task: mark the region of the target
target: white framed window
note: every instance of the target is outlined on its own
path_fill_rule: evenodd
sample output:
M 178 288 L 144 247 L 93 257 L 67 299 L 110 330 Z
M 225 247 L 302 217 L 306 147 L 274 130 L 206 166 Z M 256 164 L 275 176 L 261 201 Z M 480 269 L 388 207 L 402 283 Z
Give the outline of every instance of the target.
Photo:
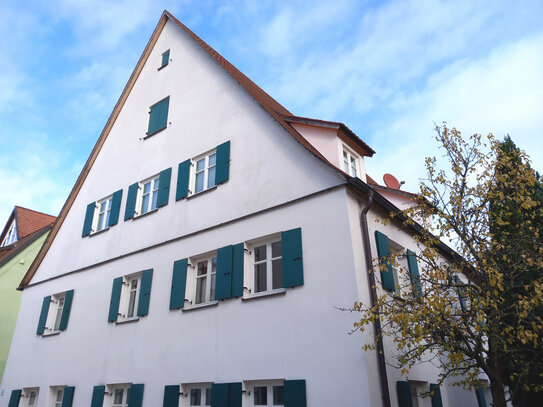
M 157 208 L 157 202 L 159 189 L 160 177 L 159 173 L 151 178 L 147 179 L 143 181 L 139 182 L 138 191 L 138 195 L 136 204 L 137 212 L 137 216 L 142 215 L 153 210 Z
M 6 246 L 16 241 L 17 239 L 17 224 L 15 219 L 14 219 L 10 226 L 4 239 L 1 246 Z
M 216 254 L 213 256 L 198 260 L 195 265 L 196 271 L 196 275 L 195 277 L 196 283 L 194 300 L 194 304 L 208 303 L 215 300 L 215 288 L 216 278 L 217 258 Z
M 130 384 L 123 384 L 121 385 L 113 385 L 109 386 L 111 395 L 111 407 L 128 407 L 128 402 L 130 391 Z
M 45 328 L 46 334 L 56 333 L 60 331 L 60 325 L 65 304 L 66 296 L 66 292 L 61 293 L 57 294 L 51 296 L 51 299 Z
M 182 399 L 181 406 L 185 407 L 194 406 L 211 406 L 211 389 L 212 383 L 187 383 L 181 385 L 183 398 Z
M 109 227 L 109 222 L 112 206 L 113 197 L 112 196 L 102 199 L 96 203 L 95 213 L 93 218 L 94 222 L 92 230 L 96 232 L 103 230 Z
M 407 296 L 408 292 L 408 287 L 410 287 L 410 283 L 407 280 L 409 275 L 407 262 L 406 251 L 403 247 L 396 243 L 389 239 L 389 246 L 390 254 L 395 257 L 395 261 L 390 265 L 393 273 L 394 287 L 394 295 L 401 297 Z
M 121 302 L 119 310 L 120 317 L 125 320 L 135 318 L 137 317 L 137 311 L 139 300 L 141 285 L 141 273 L 138 273 L 123 277 L 123 283 L 121 298 Z
M 49 406 L 56 407 L 61 407 L 64 395 L 64 392 L 65 386 L 54 386 L 50 388 L 51 390 L 51 396 L 52 401 L 49 405 Z
M 280 235 L 264 240 L 260 240 L 249 244 L 249 248 L 251 253 L 252 271 L 251 273 L 252 281 L 251 285 L 253 294 L 274 290 L 282 288 L 282 248 Z
M 410 380 L 409 382 L 411 394 L 412 407 L 425 407 L 430 405 L 430 398 L 426 397 L 422 397 L 422 394 L 429 391 L 428 388 L 428 383 L 424 381 L 414 381 Z
M 23 388 L 21 398 L 21 400 L 19 404 L 20 407 L 36 407 L 37 405 L 38 396 L 39 392 L 39 388 Z
M 359 176 L 358 156 L 353 153 L 349 150 L 343 147 L 343 168 L 346 173 L 353 177 Z
M 216 172 L 216 151 L 215 149 L 207 153 L 192 159 L 191 162 L 191 173 L 190 189 L 193 195 L 206 190 L 215 186 Z
M 246 382 L 246 387 L 248 391 L 250 400 L 249 406 L 284 406 L 284 380 L 269 380 L 267 381 L 254 381 Z

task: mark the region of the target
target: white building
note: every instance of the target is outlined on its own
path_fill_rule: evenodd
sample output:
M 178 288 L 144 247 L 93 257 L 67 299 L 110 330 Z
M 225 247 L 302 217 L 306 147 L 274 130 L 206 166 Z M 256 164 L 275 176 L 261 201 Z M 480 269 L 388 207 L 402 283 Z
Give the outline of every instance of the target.
M 437 381 L 437 372 L 426 367 L 412 370 L 409 384 L 374 354 L 362 352 L 363 335 L 346 335 L 357 315 L 337 311 L 337 307 L 370 300 L 367 269 L 378 254 L 377 243 L 400 250 L 416 250 L 411 231 L 394 224 L 383 226 L 374 220 L 397 208 L 367 182 L 363 161 L 375 152 L 342 124 L 293 116 L 169 13 L 164 12 L 40 254 L 21 283 L 22 303 L 0 395 L 0 406 L 109 406 L 224 406 L 283 405 L 288 407 L 351 406 L 398 406 L 398 395 L 427 406 L 432 402 L 415 395 Z M 434 406 L 477 406 L 476 396 L 443 386 Z

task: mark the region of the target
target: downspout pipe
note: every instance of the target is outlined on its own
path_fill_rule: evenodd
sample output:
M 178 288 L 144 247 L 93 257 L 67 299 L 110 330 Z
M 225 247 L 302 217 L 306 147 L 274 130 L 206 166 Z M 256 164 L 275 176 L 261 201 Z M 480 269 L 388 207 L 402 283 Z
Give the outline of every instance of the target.
M 373 308 L 377 303 L 377 293 L 373 262 L 371 254 L 370 238 L 367 217 L 367 213 L 373 203 L 374 197 L 374 193 L 372 189 L 368 187 L 367 194 L 367 202 L 360 215 L 360 221 L 365 259 L 366 264 L 369 265 L 369 272 L 367 273 L 371 305 Z M 382 403 L 383 407 L 391 407 L 384 351 L 380 318 L 376 318 L 373 324 L 378 363 L 378 370 L 379 374 Z

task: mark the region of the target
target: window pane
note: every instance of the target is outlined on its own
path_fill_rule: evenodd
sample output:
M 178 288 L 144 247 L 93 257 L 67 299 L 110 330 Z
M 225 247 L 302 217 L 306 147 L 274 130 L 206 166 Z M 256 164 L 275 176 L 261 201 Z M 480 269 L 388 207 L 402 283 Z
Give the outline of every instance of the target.
M 31 391 L 29 395 L 29 401 L 28 405 L 30 406 L 34 406 L 35 405 L 36 397 L 36 393 L 35 391 Z
M 207 260 L 198 263 L 198 268 L 197 275 L 199 276 L 206 275 L 207 273 Z
M 204 188 L 204 172 L 203 172 L 196 174 L 196 179 L 195 192 L 199 192 L 203 190 Z
M 254 405 L 267 405 L 267 387 L 265 386 L 257 386 L 259 387 L 254 387 Z
M 136 292 L 135 290 L 131 290 L 130 292 L 129 299 L 129 303 L 128 308 L 127 317 L 132 317 L 134 314 L 135 302 L 136 296 Z
M 272 279 L 273 289 L 281 288 L 282 286 L 282 263 L 281 259 L 277 259 L 279 260 L 273 260 L 272 263 L 272 270 L 273 268 L 272 275 Z
M 266 259 L 266 247 L 264 244 L 263 246 L 259 246 L 254 249 L 255 251 L 255 261 L 261 261 Z
M 273 405 L 284 405 L 284 386 L 273 386 Z
M 211 404 L 211 388 L 207 388 L 205 389 L 206 395 L 206 400 L 205 404 L 206 406 L 210 406 Z
M 205 297 L 206 281 L 206 277 L 202 277 L 197 279 L 196 294 L 195 303 L 197 304 L 205 302 Z
M 215 165 L 216 163 L 216 154 L 214 153 L 209 156 L 209 162 L 208 166 L 210 166 L 210 167 Z
M 153 183 L 153 190 L 155 190 L 155 191 L 159 189 L 160 178 L 156 178 Z
M 273 243 L 272 244 L 272 258 L 279 257 L 282 255 L 281 248 L 281 242 L 275 242 Z
M 142 198 L 141 214 L 143 214 L 147 212 L 148 211 L 149 203 L 149 195 L 144 195 Z
M 190 394 L 190 405 L 193 406 L 200 406 L 201 404 L 201 389 L 191 389 Z
M 152 199 L 151 210 L 157 208 L 157 204 L 158 192 L 154 192 L 152 195 Z
M 115 389 L 114 398 L 114 404 L 122 404 L 123 400 L 123 397 L 124 389 Z
M 213 301 L 215 298 L 215 294 L 216 278 L 216 274 L 212 274 L 211 277 L 211 282 L 210 297 L 210 301 Z
M 267 288 L 266 273 L 266 269 L 267 263 L 263 263 L 255 265 L 255 292 L 267 291 Z
M 210 167 L 208 171 L 208 188 L 210 188 L 216 185 L 215 183 L 216 175 L 216 167 Z
M 205 167 L 205 158 L 202 158 L 196 162 L 196 171 L 200 171 L 204 169 Z
M 144 194 L 148 194 L 150 192 L 151 182 L 148 182 L 144 184 L 143 188 L 143 192 Z

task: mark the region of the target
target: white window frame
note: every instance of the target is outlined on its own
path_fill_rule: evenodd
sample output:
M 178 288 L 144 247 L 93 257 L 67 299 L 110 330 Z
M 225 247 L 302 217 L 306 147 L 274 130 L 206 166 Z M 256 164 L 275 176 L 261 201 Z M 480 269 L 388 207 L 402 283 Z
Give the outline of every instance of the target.
M 17 241 L 17 224 L 16 219 L 14 219 L 9 228 L 3 241 L 1 246 L 6 246 L 16 241 Z
M 160 187 L 159 183 L 160 179 L 160 173 L 139 182 L 138 185 L 138 190 L 136 202 L 135 213 L 135 217 L 140 216 L 153 211 L 157 209 L 157 203 Z M 146 208 L 143 207 L 144 199 L 146 195 L 149 195 L 149 199 L 148 204 Z M 145 191 L 145 187 L 148 183 L 150 187 L 148 192 Z
M 248 270 L 244 274 L 244 287 L 249 288 L 244 291 L 244 298 L 249 298 L 264 295 L 284 292 L 285 290 L 282 286 L 282 278 L 279 286 L 273 289 L 273 261 L 282 260 L 281 232 L 270 235 L 249 241 L 245 243 L 246 253 L 250 254 L 245 257 L 244 270 Z M 256 280 L 256 265 L 266 263 L 266 290 L 257 291 Z M 262 246 L 266 246 L 266 261 L 256 261 L 256 248 L 261 247 Z M 281 248 L 281 256 L 272 257 L 272 244 L 279 243 L 279 247 Z
M 394 290 L 393 294 L 401 298 L 405 298 L 409 293 L 408 288 L 411 288 L 411 283 L 406 280 L 410 276 L 408 267 L 407 252 L 405 248 L 389 238 L 389 253 L 395 255 L 395 262 L 391 266 L 393 274 L 394 286 Z
M 216 153 L 217 155 L 216 148 L 196 157 L 191 159 L 190 173 L 189 182 L 189 194 L 194 195 L 205 191 L 212 188 L 216 187 L 216 183 L 214 179 L 212 183 L 210 183 L 209 178 L 210 170 L 215 173 L 216 178 Z M 197 187 L 196 183 L 198 174 L 203 174 L 203 186 L 201 190 L 197 191 Z M 198 170 L 197 166 L 199 161 L 204 160 L 204 169 Z M 210 158 L 214 155 L 215 162 L 210 165 Z
M 185 383 L 181 384 L 182 396 L 180 399 L 181 401 L 181 407 L 207 406 L 211 406 L 211 392 L 212 382 L 200 382 L 198 383 Z M 196 390 L 200 390 L 200 404 L 191 404 L 192 398 L 192 392 Z
M 430 406 L 431 401 L 429 397 L 422 397 L 422 394 L 429 391 L 428 382 L 424 381 L 413 380 L 409 380 L 408 382 L 410 386 L 411 398 L 412 403 L 414 407 L 425 407 Z
M 246 393 L 249 399 L 248 405 L 244 403 L 244 405 L 259 407 L 257 406 L 267 406 L 271 407 L 276 406 L 284 406 L 284 379 L 274 379 L 272 380 L 264 380 L 246 381 L 244 382 L 247 393 Z M 256 398 L 255 389 L 259 387 L 266 387 L 266 404 L 255 404 L 256 401 L 255 396 Z M 274 404 L 274 387 L 277 386 L 283 387 L 283 404 Z
M 62 313 L 64 306 L 66 296 L 66 292 L 61 292 L 63 293 L 58 293 L 51 296 L 51 300 L 47 316 L 45 327 L 44 335 L 46 335 L 60 332 L 59 326 L 62 317 Z
M 189 266 L 192 281 L 190 285 L 192 286 L 189 291 L 189 295 L 190 305 L 195 306 L 217 302 L 214 297 L 216 284 L 217 258 L 217 252 L 215 251 L 204 255 L 191 258 Z M 204 298 L 197 302 L 199 296 L 198 294 L 199 282 L 205 280 L 205 285 Z M 207 268 L 205 276 L 199 276 L 200 264 L 205 263 Z M 215 269 L 213 272 L 213 260 L 215 264 Z
M 344 145 L 342 145 L 341 164 L 341 169 L 349 175 L 353 177 L 360 177 L 361 173 L 361 169 L 359 157 L 358 155 Z M 354 175 L 353 172 L 353 163 L 354 165 Z
M 112 202 L 113 196 L 111 195 L 98 201 L 96 201 L 91 233 L 95 233 L 109 228 L 109 222 L 112 206 Z M 105 215 L 101 218 L 102 213 Z M 102 205 L 104 208 L 102 212 Z
M 37 405 L 39 393 L 39 387 L 34 387 L 30 388 L 23 388 L 22 391 L 21 398 L 19 403 L 19 407 L 36 407 Z M 29 404 L 32 400 L 31 395 L 33 393 L 35 394 L 34 399 L 34 404 Z
M 61 407 L 64 396 L 65 386 L 51 386 L 50 389 L 51 402 L 49 404 L 50 407 Z M 60 395 L 60 400 L 58 400 L 59 396 L 59 392 L 61 392 Z
M 142 273 L 138 272 L 130 275 L 123 276 L 120 301 L 119 305 L 118 318 L 117 322 L 120 322 L 139 318 L 137 314 L 138 310 L 138 306 L 141 288 L 141 281 Z M 129 315 L 131 303 L 133 307 L 132 311 L 132 315 Z
M 117 384 L 110 384 L 106 385 L 106 396 L 104 399 L 104 407 L 128 407 L 128 399 L 131 386 L 131 383 L 119 383 Z M 115 403 L 115 398 L 116 394 L 120 389 L 123 392 L 121 396 L 122 398 L 121 403 Z

